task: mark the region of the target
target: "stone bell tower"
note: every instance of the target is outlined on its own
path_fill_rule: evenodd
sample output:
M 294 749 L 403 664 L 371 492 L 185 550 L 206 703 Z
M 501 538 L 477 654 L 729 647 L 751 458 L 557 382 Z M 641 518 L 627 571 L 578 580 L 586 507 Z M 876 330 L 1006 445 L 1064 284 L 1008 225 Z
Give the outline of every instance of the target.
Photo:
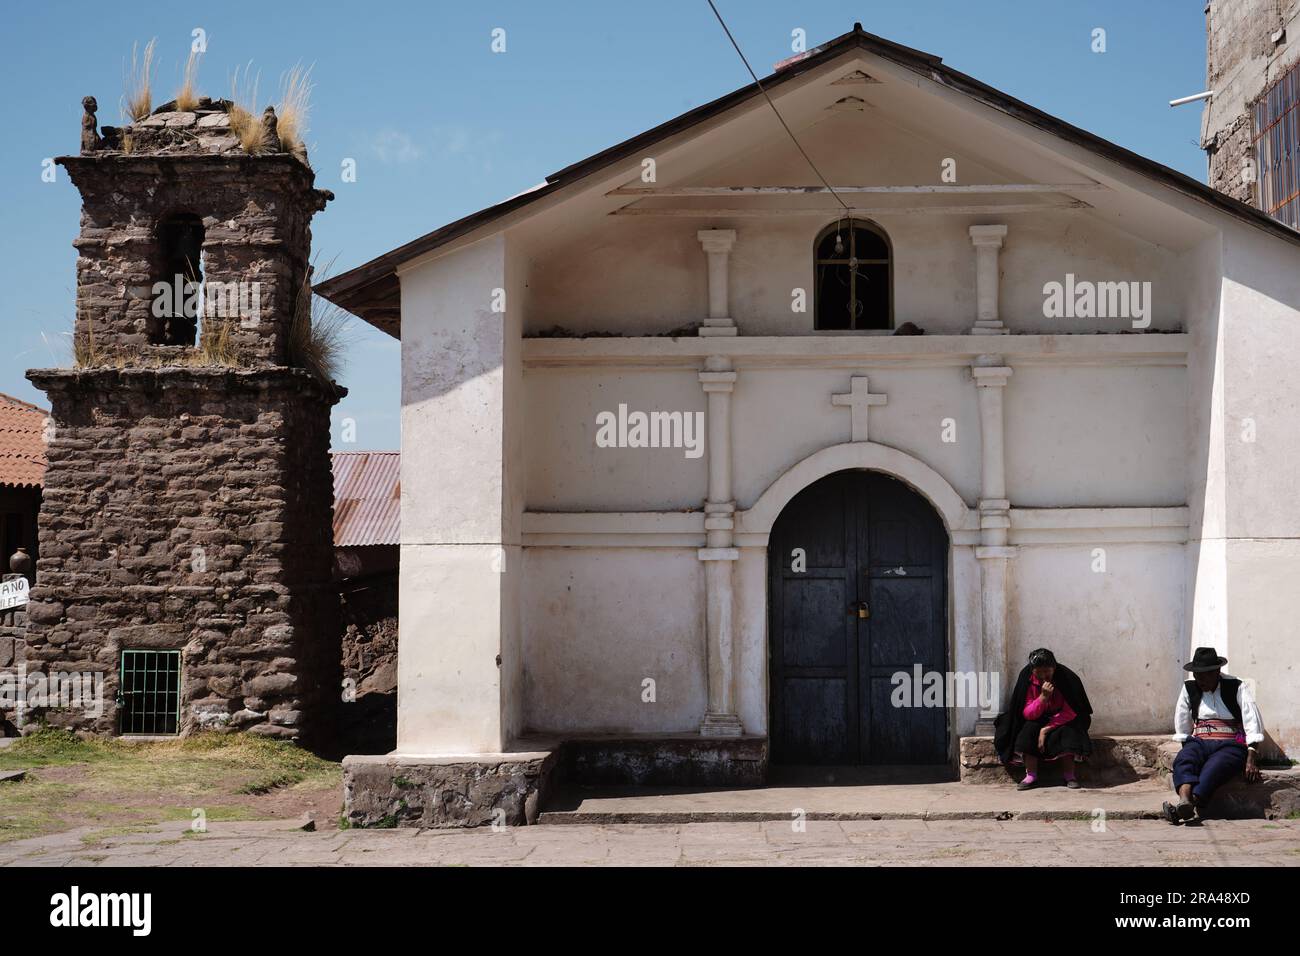
M 58 158 L 84 200 L 78 248 L 74 367 L 32 370 L 27 377 L 50 396 L 53 423 L 26 653 L 27 669 L 103 676 L 102 707 L 56 700 L 32 709 L 52 725 L 112 734 L 155 735 L 238 729 L 280 738 L 322 738 L 340 692 L 337 600 L 330 589 L 332 493 L 328 413 L 344 391 L 305 366 L 310 336 L 310 220 L 333 195 L 317 188 L 301 146 L 280 142 L 273 110 L 254 118 L 226 102 L 203 99 L 186 112 L 169 103 L 127 128 L 97 130 L 94 97 L 83 102 L 81 154 Z

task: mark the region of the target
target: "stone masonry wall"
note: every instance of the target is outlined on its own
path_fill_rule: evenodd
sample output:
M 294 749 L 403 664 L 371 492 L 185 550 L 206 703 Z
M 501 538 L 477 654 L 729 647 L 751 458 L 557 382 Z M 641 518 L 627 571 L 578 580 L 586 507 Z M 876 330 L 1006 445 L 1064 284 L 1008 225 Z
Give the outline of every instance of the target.
M 329 455 L 329 408 L 336 399 L 305 372 L 287 369 L 170 368 L 122 369 L 32 371 L 28 376 L 50 396 L 56 428 L 48 450 L 50 464 L 40 519 L 40 557 L 28 615 L 28 667 L 103 672 L 106 703 L 101 717 L 72 708 L 31 715 L 57 726 L 108 733 L 117 731 L 118 664 L 122 649 L 179 649 L 182 653 L 181 734 L 201 729 L 242 730 L 282 738 L 327 736 L 340 682 L 337 598 L 330 585 L 332 489 Z
M 273 365 L 287 365 L 289 329 L 296 301 L 307 275 L 311 216 L 322 208 L 331 194 L 312 188 L 313 172 L 292 156 L 170 156 L 99 154 L 60 159 L 83 196 L 82 230 L 78 239 L 76 337 L 109 355 L 123 350 L 138 359 L 160 335 L 163 320 L 153 316 L 153 283 L 174 281 L 162 266 L 158 227 L 164 217 L 182 213 L 197 215 L 204 225 L 203 274 L 211 305 L 217 304 L 214 283 L 245 283 L 248 304 L 256 288 L 258 316 L 226 307 L 218 317 L 201 321 L 200 335 L 228 323 L 234 345 L 251 361 Z M 179 346 L 153 346 L 162 352 Z

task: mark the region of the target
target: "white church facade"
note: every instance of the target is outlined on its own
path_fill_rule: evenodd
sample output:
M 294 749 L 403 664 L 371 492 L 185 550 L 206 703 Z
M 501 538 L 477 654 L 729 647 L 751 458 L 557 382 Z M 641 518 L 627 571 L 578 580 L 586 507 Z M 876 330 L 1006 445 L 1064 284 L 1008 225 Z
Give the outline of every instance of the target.
M 1050 117 L 912 50 L 856 30 L 781 65 L 762 85 L 825 181 L 818 178 L 752 84 L 556 174 L 535 189 L 426 236 L 322 285 L 322 294 L 402 340 L 402 522 L 397 762 L 488 763 L 546 741 L 586 738 L 756 740 L 772 763 L 956 763 L 958 742 L 997 712 L 1029 650 L 1045 645 L 1087 681 L 1095 734 L 1166 733 L 1191 647 L 1214 645 L 1237 677 L 1254 678 L 1273 753 L 1300 750 L 1295 601 L 1300 577 L 1300 429 L 1300 234 L 1199 183 Z M 890 694 L 918 669 L 998 686 L 998 701 L 946 698 L 943 707 L 896 707 Z

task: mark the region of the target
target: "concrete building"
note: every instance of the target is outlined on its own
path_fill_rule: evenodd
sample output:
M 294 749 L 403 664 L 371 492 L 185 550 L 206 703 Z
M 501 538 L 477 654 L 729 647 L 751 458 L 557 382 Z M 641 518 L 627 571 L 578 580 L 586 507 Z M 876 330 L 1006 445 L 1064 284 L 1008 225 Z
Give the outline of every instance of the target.
M 346 762 L 348 811 L 355 821 L 458 822 L 530 818 L 538 784 L 577 746 L 585 765 L 648 780 L 656 764 L 676 779 L 751 780 L 776 763 L 955 763 L 960 739 L 998 709 L 1029 649 L 1046 645 L 1087 680 L 1097 734 L 1166 732 L 1190 647 L 1215 645 L 1238 677 L 1256 678 L 1272 755 L 1300 749 L 1292 596 L 1300 565 L 1300 509 L 1290 488 L 1300 455 L 1294 420 L 1299 389 L 1300 234 L 1244 203 L 1036 110 L 942 64 L 940 58 L 855 30 L 780 65 L 762 84 L 834 194 L 822 186 L 755 86 L 747 86 L 550 176 L 535 189 L 428 234 L 324 284 L 319 292 L 402 341 L 401 604 L 396 752 Z M 921 671 L 999 680 L 997 700 L 943 698 L 938 707 L 895 705 L 898 677 Z
M 1213 187 L 1269 213 L 1295 228 L 1300 227 L 1300 81 L 1300 0 L 1210 0 L 1206 6 L 1207 38 L 1207 90 L 1214 92 L 1203 112 L 1202 145 L 1209 157 L 1209 182 Z

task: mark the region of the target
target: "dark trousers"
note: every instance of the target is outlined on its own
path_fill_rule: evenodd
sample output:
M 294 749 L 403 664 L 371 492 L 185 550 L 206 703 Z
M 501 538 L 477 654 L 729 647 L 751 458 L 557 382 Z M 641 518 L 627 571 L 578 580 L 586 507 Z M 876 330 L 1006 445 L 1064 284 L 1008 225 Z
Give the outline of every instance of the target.
M 1175 758 L 1173 765 L 1173 781 L 1176 790 L 1185 784 L 1193 784 L 1193 793 L 1202 803 L 1208 802 L 1217 788 L 1235 776 L 1243 773 L 1246 762 L 1247 751 L 1245 746 L 1232 740 L 1209 740 L 1189 737 Z

